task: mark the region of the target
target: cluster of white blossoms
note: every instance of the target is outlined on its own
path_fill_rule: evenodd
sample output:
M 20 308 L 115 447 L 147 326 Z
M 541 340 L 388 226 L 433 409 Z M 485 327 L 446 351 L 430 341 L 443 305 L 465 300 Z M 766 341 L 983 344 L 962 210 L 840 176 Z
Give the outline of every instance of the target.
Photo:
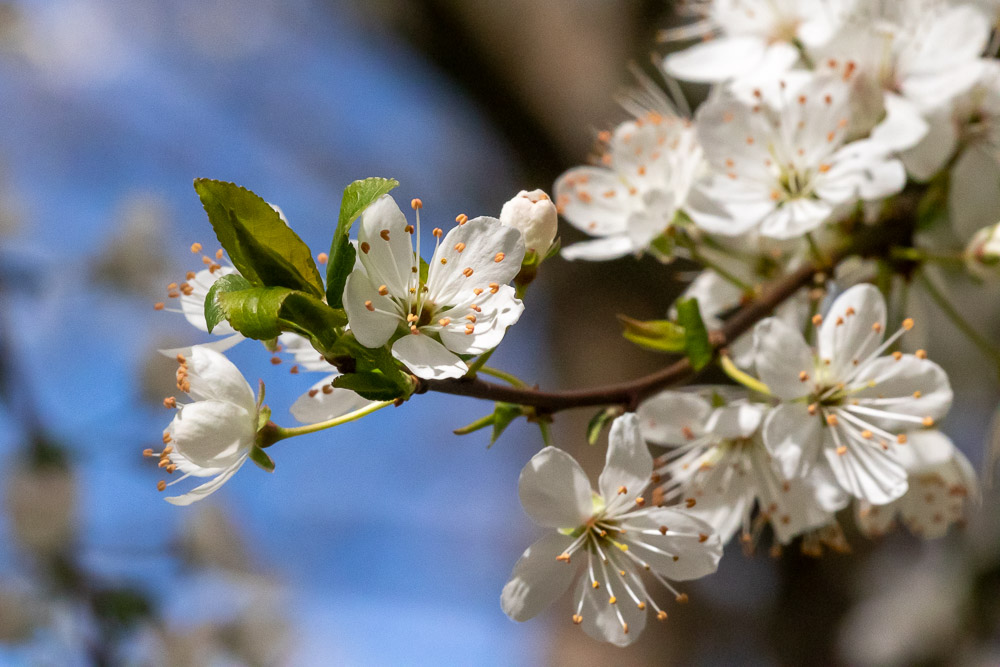
M 212 479 L 170 502 L 186 505 L 215 491 L 249 459 L 269 471 L 275 467 L 265 449 L 282 439 L 339 425 L 434 390 L 496 401 L 494 411 L 457 433 L 493 425 L 494 439 L 518 416 L 539 425 L 545 444 L 520 473 L 519 493 L 526 514 L 549 532 L 525 551 L 500 595 L 503 611 L 519 622 L 536 616 L 578 580 L 569 617 L 591 637 L 622 646 L 635 641 L 650 614 L 663 621 L 662 588 L 681 603 L 688 599 L 674 584 L 714 573 L 725 545 L 738 534 L 746 552 L 768 539 L 774 556 L 797 540 L 807 554 L 848 547 L 840 523 L 851 515 L 866 535 L 881 535 L 897 522 L 922 537 L 939 537 L 964 520 L 978 485 L 968 460 L 939 428 L 954 398 L 947 374 L 906 334 L 917 325 L 906 314 L 911 284 L 918 287 L 1000 368 L 1000 352 L 960 314 L 927 271 L 938 260 L 979 281 L 1000 276 L 1000 69 L 996 59 L 996 4 L 941 0 L 696 0 L 685 4 L 695 21 L 665 32 L 665 40 L 702 40 L 667 56 L 662 67 L 669 95 L 647 79 L 624 99 L 631 118 L 599 136 L 596 163 L 571 169 L 556 180 L 553 199 L 540 190 L 522 191 L 504 205 L 499 218 L 458 216 L 449 232 L 436 226 L 428 259 L 421 251 L 421 200 L 411 200 L 412 223 L 388 193 L 396 182 L 372 177 L 347 188 L 323 279 L 309 250 L 267 202 L 234 184 L 195 181 L 223 249 L 168 292 L 192 326 L 219 337 L 213 343 L 163 352 L 178 360 L 177 387 L 194 401 L 164 400 L 176 413 L 155 456 L 165 472 Z M 657 351 L 686 355 L 679 365 L 602 391 L 540 392 L 512 374 L 483 365 L 524 311 L 523 297 L 542 261 L 560 251 L 557 214 L 592 238 L 561 249 L 563 258 L 598 261 L 649 254 L 664 262 L 680 257 L 701 267 L 665 320 L 629 323 L 626 337 Z M 270 421 L 270 410 L 223 353 L 246 336 L 264 340 L 278 365 L 281 351 L 295 359 L 291 371 L 323 374 L 290 408 L 303 427 L 283 428 Z M 560 409 L 601 406 L 587 433 L 592 443 L 610 421 L 606 465 L 595 490 L 573 456 L 549 443 L 548 422 Z M 736 384 L 663 389 L 714 361 Z M 706 100 L 692 115 L 674 79 L 711 84 Z M 476 373 L 494 376 L 510 386 L 489 384 Z

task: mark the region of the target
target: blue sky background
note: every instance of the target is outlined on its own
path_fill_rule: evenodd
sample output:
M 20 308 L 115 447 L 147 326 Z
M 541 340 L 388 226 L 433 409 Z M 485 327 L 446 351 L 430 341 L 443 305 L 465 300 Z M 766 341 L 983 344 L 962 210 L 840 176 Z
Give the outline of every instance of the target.
M 155 194 L 170 213 L 159 247 L 134 249 L 166 258 L 175 279 L 199 265 L 186 249 L 196 239 L 214 249 L 210 228 L 190 183 L 195 176 L 234 180 L 282 207 L 291 224 L 316 252 L 327 249 L 342 190 L 349 181 L 372 175 L 397 177 L 399 199 L 423 198 L 425 227 L 450 224 L 457 213 L 497 215 L 501 203 L 520 188 L 508 151 L 461 95 L 388 34 L 373 32 L 349 13 L 305 0 L 279 2 L 49 0 L 14 3 L 25 21 L 16 49 L 0 61 L 0 156 L 23 216 L 18 234 L 4 243 L 6 260 L 29 267 L 43 285 L 38 295 L 5 295 L 3 306 L 18 331 L 18 364 L 52 433 L 72 445 L 82 489 L 78 513 L 86 563 L 109 581 L 133 580 L 154 590 L 176 624 L 191 623 L 207 610 L 198 582 L 178 586 L 176 566 L 163 554 L 188 510 L 167 505 L 154 488 L 158 473 L 140 457 L 141 448 L 156 442 L 170 415 L 143 400 L 138 380 L 157 340 L 205 341 L 178 316 L 152 311 L 152 299 L 86 283 L 89 261 L 123 233 L 116 218 L 123 201 L 138 194 Z M 299 664 L 528 664 L 540 648 L 542 625 L 514 625 L 499 610 L 498 595 L 517 556 L 535 535 L 516 498 L 516 474 L 539 443 L 537 432 L 518 425 L 489 452 L 482 434 L 460 439 L 449 432 L 483 413 L 489 406 L 447 397 L 428 396 L 364 422 L 283 443 L 271 451 L 278 468 L 272 477 L 248 465 L 212 499 L 231 511 L 251 544 L 255 559 L 288 586 L 288 612 L 295 632 Z M 252 383 L 262 377 L 277 421 L 292 423 L 286 407 L 319 377 L 292 376 L 256 343 L 246 342 L 230 353 Z M 499 364 L 545 382 L 536 367 L 544 354 L 544 295 L 539 294 L 496 358 Z M 0 412 L 0 444 L 8 461 L 17 449 L 16 421 Z M 0 566 L 11 571 L 18 562 L 10 544 L 0 540 Z M 30 661 L 33 653 L 11 649 L 0 659 Z

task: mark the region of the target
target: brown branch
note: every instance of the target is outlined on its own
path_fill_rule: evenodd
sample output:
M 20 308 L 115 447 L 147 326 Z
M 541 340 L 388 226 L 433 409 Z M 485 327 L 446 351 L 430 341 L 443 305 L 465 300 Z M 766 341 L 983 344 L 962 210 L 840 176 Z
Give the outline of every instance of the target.
M 641 400 L 658 391 L 673 386 L 694 376 L 695 372 L 688 359 L 684 358 L 652 374 L 627 382 L 586 389 L 555 391 L 513 387 L 473 378 L 422 381 L 417 392 L 430 391 L 512 403 L 534 407 L 545 413 L 552 413 L 571 408 L 608 405 L 620 405 L 633 410 Z M 711 332 L 710 337 L 713 349 L 717 353 L 771 312 L 800 289 L 809 284 L 816 275 L 827 270 L 825 266 L 808 264 L 776 281 L 758 297 L 736 312 L 720 330 Z
M 812 263 L 804 265 L 768 285 L 758 297 L 749 302 L 732 315 L 719 330 L 710 332 L 710 340 L 715 355 L 770 314 L 781 304 L 820 275 L 827 273 L 849 256 L 887 257 L 889 248 L 898 244 L 910 244 L 916 222 L 917 206 L 925 190 L 922 186 L 913 186 L 894 200 L 891 209 L 879 225 L 870 227 L 859 223 L 849 234 L 851 242 L 829 255 L 827 264 Z M 688 359 L 684 358 L 654 373 L 626 382 L 585 389 L 554 391 L 507 386 L 473 378 L 419 381 L 417 393 L 429 391 L 512 403 L 536 408 L 540 412 L 550 414 L 570 408 L 619 405 L 633 411 L 643 399 L 657 392 L 690 379 L 696 374 Z

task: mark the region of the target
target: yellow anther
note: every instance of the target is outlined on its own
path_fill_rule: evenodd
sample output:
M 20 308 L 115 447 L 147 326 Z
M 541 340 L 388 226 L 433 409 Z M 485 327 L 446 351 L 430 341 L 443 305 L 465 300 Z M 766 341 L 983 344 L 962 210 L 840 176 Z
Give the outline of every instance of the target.
M 812 317 L 812 322 L 814 326 L 819 326 L 822 324 L 823 320 L 823 316 L 821 314 L 817 314 Z
M 798 376 L 800 381 L 805 382 L 809 379 L 809 374 L 805 371 L 800 371 L 799 376 Z
M 165 303 L 163 302 L 158 302 L 154 304 L 154 309 L 158 311 L 161 311 L 165 309 Z
M 685 503 L 686 507 L 690 509 L 696 505 L 696 499 L 692 497 L 690 497 L 685 500 Z
M 157 483 L 157 490 L 161 492 L 165 490 L 167 485 L 165 481 L 161 480 Z
M 839 422 L 837 416 L 833 414 L 826 415 L 826 421 L 828 425 L 832 426 L 836 426 Z
M 317 255 L 317 260 L 319 264 L 323 264 L 327 263 L 328 259 L 328 254 L 323 252 L 322 252 Z
M 422 202 L 419 198 L 415 198 L 411 200 L 411 205 L 412 209 L 416 210 L 422 208 Z
M 849 317 L 850 316 L 855 315 L 856 313 L 855 309 L 851 306 L 850 306 L 845 310 L 845 315 Z
M 360 249 L 361 249 L 363 253 L 368 254 L 370 250 L 370 244 L 366 242 L 362 242 L 360 245 Z
M 447 263 L 447 258 L 442 257 L 440 261 L 440 262 L 442 265 L 446 265 Z
M 897 435 L 897 443 L 900 444 L 906 444 L 908 440 L 906 434 L 902 434 Z
M 505 257 L 505 253 L 501 252 L 497 252 L 494 258 L 494 262 L 497 263 L 501 262 Z
M 224 251 L 222 248 L 218 248 L 215 254 L 215 258 L 220 261 L 223 257 L 224 255 Z
M 646 604 L 643 602 L 641 601 L 637 603 L 637 606 L 639 610 L 645 610 L 646 608 Z
M 616 604 L 617 600 L 618 599 L 614 596 L 611 596 L 609 599 L 609 604 Z
M 147 458 L 152 457 L 154 453 L 152 449 L 148 448 L 143 450 L 142 455 Z
M 843 446 L 838 446 L 836 449 L 836 453 L 840 456 L 846 455 L 847 451 L 847 447 L 842 445 Z
M 481 288 L 475 288 L 474 287 L 473 292 L 475 296 L 478 296 L 482 294 L 484 290 Z
M 661 610 L 657 614 L 656 618 L 660 621 L 664 621 L 666 620 L 668 616 L 666 612 Z
M 699 542 L 702 543 L 706 542 L 709 538 L 709 535 L 700 532 L 699 537 Z
M 388 293 L 387 285 L 383 284 L 379 286 L 378 290 L 378 294 L 384 296 L 386 296 Z
M 873 433 L 869 430 L 862 430 L 860 434 L 863 439 L 870 439 L 873 437 Z
M 440 326 L 447 326 L 451 323 L 451 319 L 447 317 L 440 319 L 438 323 L 439 323 Z
M 876 332 L 876 333 L 880 333 L 882 330 L 882 325 L 877 322 L 872 325 L 872 330 Z
M 903 354 L 901 351 L 894 351 L 892 355 L 895 360 L 898 361 L 902 358 Z
M 686 604 L 689 600 L 688 596 L 686 593 L 682 593 L 678 595 L 677 594 L 676 601 L 677 603 L 682 604 Z
M 561 562 L 570 563 L 571 559 L 571 558 L 570 554 L 566 553 L 562 553 L 556 557 L 556 560 Z
M 581 615 L 577 614 L 573 614 L 572 619 L 573 623 L 578 625 L 581 624 L 583 619 Z
M 404 227 L 404 231 L 409 234 L 413 234 L 415 231 L 415 227 L 409 224 Z
M 166 397 L 163 401 L 164 407 L 169 408 L 175 408 L 177 404 L 176 403 L 176 397 Z
M 470 267 L 468 267 L 461 272 L 467 277 L 471 277 L 473 274 L 473 269 Z
M 643 506 L 645 504 L 645 500 L 644 498 L 640 496 L 635 499 L 635 504 L 639 506 Z
M 931 416 L 927 416 L 923 418 L 922 423 L 923 426 L 929 428 L 935 425 L 935 421 Z
M 903 320 L 902 325 L 903 328 L 908 331 L 914 327 L 914 320 L 911 318 L 907 318 Z
M 627 492 L 627 487 L 625 486 L 620 486 L 617 492 L 619 494 L 626 494 Z
M 440 228 L 434 228 L 432 231 L 432 235 L 437 238 L 439 238 L 444 235 L 443 234 L 443 230 Z
M 917 358 L 922 360 L 927 359 L 927 355 L 928 356 L 926 351 L 922 349 L 918 349 L 915 353 L 915 355 Z
M 499 289 L 499 284 L 494 282 L 489 284 L 488 286 L 491 292 L 492 293 L 497 293 Z
M 190 250 L 191 252 L 196 254 L 197 253 L 201 252 L 202 248 L 203 248 L 202 244 L 196 242 L 191 245 Z
M 468 220 L 468 216 L 464 214 L 460 214 L 456 217 L 456 221 L 460 226 L 465 224 Z
M 372 312 L 376 309 L 375 308 L 372 301 L 370 300 L 366 300 L 364 304 L 365 308 L 369 311 Z
M 668 531 L 668 527 L 664 525 L 660 525 L 658 531 L 663 535 L 665 535 Z
M 459 252 L 460 253 L 465 249 L 466 245 L 465 243 L 459 242 L 454 247 L 455 251 Z
M 600 588 L 600 584 L 598 581 L 594 580 L 593 582 L 592 580 L 592 589 L 596 589 Z

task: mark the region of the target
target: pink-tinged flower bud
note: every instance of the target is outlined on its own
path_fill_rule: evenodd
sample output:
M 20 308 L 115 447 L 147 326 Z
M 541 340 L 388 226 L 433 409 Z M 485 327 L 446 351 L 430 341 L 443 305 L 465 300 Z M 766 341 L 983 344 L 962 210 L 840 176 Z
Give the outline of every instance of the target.
M 979 230 L 972 238 L 965 250 L 964 257 L 969 271 L 983 278 L 993 278 L 1000 277 L 1000 222 Z
M 504 204 L 499 218 L 503 224 L 518 229 L 522 233 L 526 249 L 535 252 L 541 260 L 550 248 L 557 233 L 557 213 L 556 208 L 550 197 L 543 190 L 538 189 L 531 191 L 522 191 L 516 196 Z

